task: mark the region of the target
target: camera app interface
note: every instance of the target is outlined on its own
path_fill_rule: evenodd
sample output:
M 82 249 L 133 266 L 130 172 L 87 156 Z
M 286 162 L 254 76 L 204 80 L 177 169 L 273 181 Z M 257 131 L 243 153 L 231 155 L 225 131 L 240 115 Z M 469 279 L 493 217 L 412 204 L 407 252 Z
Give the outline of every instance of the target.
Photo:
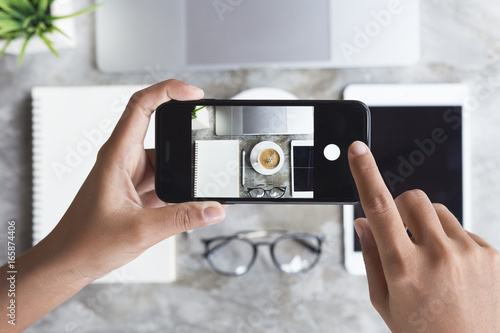
M 193 108 L 191 115 L 192 121 L 192 146 L 194 154 L 192 159 L 193 191 L 194 197 L 207 198 L 249 198 L 254 199 L 313 198 L 314 107 L 310 106 L 205 106 L 201 105 Z

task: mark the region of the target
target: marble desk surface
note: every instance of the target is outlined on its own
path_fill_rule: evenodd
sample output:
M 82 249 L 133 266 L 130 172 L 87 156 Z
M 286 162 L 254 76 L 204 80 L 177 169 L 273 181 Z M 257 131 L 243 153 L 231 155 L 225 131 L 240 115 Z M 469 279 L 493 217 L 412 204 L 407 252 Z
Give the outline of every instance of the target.
M 370 304 L 366 278 L 350 276 L 343 267 L 341 208 L 336 206 L 264 206 L 242 205 L 228 207 L 226 221 L 216 226 L 193 232 L 188 238 L 178 236 L 178 280 L 171 284 L 90 285 L 31 327 L 28 332 L 377 332 L 388 332 L 387 328 Z M 462 82 L 469 85 L 475 106 L 465 119 L 470 123 L 472 218 L 474 231 L 496 246 L 500 247 L 500 221 L 497 210 L 500 205 L 500 57 L 500 2 L 484 0 L 427 0 L 422 3 L 422 59 L 417 65 L 400 68 L 326 69 L 278 69 L 272 68 L 245 70 L 173 72 L 153 66 L 145 73 L 127 74 L 104 74 L 96 69 L 93 14 L 78 18 L 77 48 L 61 52 L 61 57 L 57 58 L 48 53 L 27 56 L 19 68 L 13 55 L 0 59 L 0 244 L 1 262 L 6 262 L 7 220 L 17 220 L 19 253 L 28 249 L 31 242 L 31 106 L 30 91 L 33 86 L 50 85 L 60 86 L 71 85 L 149 84 L 174 77 L 203 88 L 208 98 L 228 98 L 245 89 L 266 86 L 284 89 L 301 98 L 330 99 L 339 98 L 345 86 L 352 83 L 427 83 Z M 230 233 L 241 229 L 259 229 L 271 227 L 326 234 L 325 252 L 320 263 L 310 273 L 300 276 L 284 276 L 273 267 L 268 254 L 263 251 L 252 271 L 238 279 L 217 276 L 202 259 L 201 237 Z M 82 0 L 76 4 L 83 7 L 91 2 Z

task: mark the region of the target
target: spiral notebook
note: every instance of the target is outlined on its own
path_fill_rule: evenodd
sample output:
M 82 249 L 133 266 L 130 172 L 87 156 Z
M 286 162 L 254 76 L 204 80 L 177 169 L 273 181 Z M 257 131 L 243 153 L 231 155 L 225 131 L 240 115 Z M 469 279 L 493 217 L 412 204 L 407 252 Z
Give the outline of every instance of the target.
M 33 145 L 33 246 L 42 239 L 53 229 L 69 206 L 94 164 L 100 146 L 107 140 L 133 92 L 145 88 L 142 86 L 90 86 L 86 87 L 35 87 L 32 91 L 33 104 L 32 117 Z M 154 246 L 133 261 L 97 281 L 107 283 L 126 282 L 161 283 L 176 280 L 176 257 L 175 238 L 170 238 Z M 152 119 L 145 141 L 145 147 L 150 148 L 154 147 L 154 116 Z
M 219 198 L 234 198 L 239 197 L 239 140 L 197 140 L 195 143 L 195 161 L 194 184 L 194 197 Z

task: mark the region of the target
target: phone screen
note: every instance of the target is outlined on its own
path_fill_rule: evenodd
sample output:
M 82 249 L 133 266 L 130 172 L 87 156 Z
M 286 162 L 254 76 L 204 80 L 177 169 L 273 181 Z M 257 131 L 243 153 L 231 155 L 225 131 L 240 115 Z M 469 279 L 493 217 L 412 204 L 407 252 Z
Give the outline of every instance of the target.
M 458 106 L 417 107 L 370 107 L 372 118 L 372 145 L 371 149 L 384 180 L 394 198 L 408 190 L 415 189 L 421 189 L 426 193 L 432 202 L 445 204 L 461 223 L 463 219 L 462 140 L 462 108 Z M 356 205 L 354 218 L 364 217 L 364 213 L 360 205 Z M 355 232 L 355 251 L 361 251 L 361 246 Z
M 347 161 L 347 149 L 354 140 L 368 141 L 369 110 L 360 102 L 319 101 L 211 101 L 166 103 L 157 114 L 157 154 L 169 156 L 156 161 L 165 162 L 157 172 L 157 193 L 167 191 L 170 198 L 212 199 L 234 201 L 280 201 L 309 200 L 319 202 L 357 202 L 357 194 Z M 308 146 L 295 147 L 292 142 L 309 142 Z M 308 192 L 308 196 L 297 195 L 292 189 Z
M 198 112 L 204 110 L 215 116 L 215 129 L 192 129 L 192 143 L 195 149 L 193 171 L 195 181 L 193 191 L 194 197 L 209 198 L 291 198 L 291 171 L 290 166 L 291 140 L 314 140 L 314 107 L 308 106 L 197 106 Z

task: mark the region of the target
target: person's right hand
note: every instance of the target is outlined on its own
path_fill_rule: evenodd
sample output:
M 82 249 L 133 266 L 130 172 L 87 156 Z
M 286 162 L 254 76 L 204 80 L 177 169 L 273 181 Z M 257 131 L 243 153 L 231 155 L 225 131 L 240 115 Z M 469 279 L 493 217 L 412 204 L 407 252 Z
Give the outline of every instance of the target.
M 374 159 L 367 146 L 360 142 L 354 142 L 349 151 L 349 162 L 361 199 L 361 203 L 367 218 L 357 219 L 354 223 L 361 242 L 372 303 L 393 332 L 500 332 L 500 253 L 478 236 L 464 230 L 450 211 L 444 205 L 432 204 L 424 192 L 416 190 L 406 192 L 394 200 L 384 183 Z M 408 238 L 406 226 L 414 237 Z

